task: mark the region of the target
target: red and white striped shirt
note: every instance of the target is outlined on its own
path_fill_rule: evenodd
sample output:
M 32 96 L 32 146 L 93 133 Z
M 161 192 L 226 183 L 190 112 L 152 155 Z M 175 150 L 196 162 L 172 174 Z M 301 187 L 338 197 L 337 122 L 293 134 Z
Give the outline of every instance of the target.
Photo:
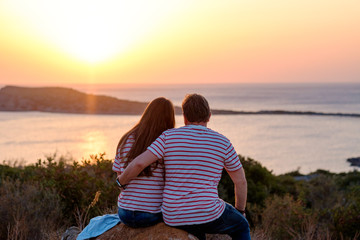
M 162 210 L 165 223 L 171 226 L 199 224 L 209 222 L 214 220 L 221 216 L 225 208 L 225 202 L 219 198 L 217 189 L 224 166 L 229 171 L 239 170 L 242 166 L 238 157 L 230 141 L 222 135 L 206 127 L 199 125 L 188 125 L 180 128 L 171 129 L 164 132 L 147 148 L 159 158 L 164 158 L 165 172 L 165 186 L 163 194 L 163 201 Z
M 146 176 L 140 176 L 130 181 L 125 190 L 121 191 L 121 192 L 118 198 L 118 207 L 129 210 L 136 211 L 141 211 L 145 212 L 156 213 L 161 212 L 162 197 L 164 185 L 164 169 L 163 165 L 159 163 L 156 169 L 152 169 L 153 176 L 148 177 Z M 126 156 L 135 141 L 134 135 L 130 135 L 122 149 L 117 152 L 114 163 L 112 167 L 113 171 L 122 173 L 125 168 Z

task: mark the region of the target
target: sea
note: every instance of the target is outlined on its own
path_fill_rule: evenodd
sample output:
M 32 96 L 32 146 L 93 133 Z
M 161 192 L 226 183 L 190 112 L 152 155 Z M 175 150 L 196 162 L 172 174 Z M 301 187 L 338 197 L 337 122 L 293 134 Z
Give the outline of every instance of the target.
M 256 160 L 276 175 L 298 170 L 304 175 L 320 169 L 338 173 L 359 170 L 345 160 L 352 157 L 360 157 L 360 117 L 309 115 L 273 115 L 212 115 L 208 127 L 225 135 L 233 144 L 238 154 Z M 177 85 L 170 84 L 158 85 L 126 85 L 122 84 L 102 85 L 72 85 L 64 86 L 88 93 L 111 96 L 121 99 L 148 102 L 157 97 L 162 96 L 171 100 L 176 106 L 180 106 L 185 95 L 189 93 L 199 93 L 207 98 L 212 109 L 218 109 L 244 111 L 278 110 L 291 111 L 310 111 L 324 113 L 353 113 L 360 114 L 360 83 L 308 84 L 223 84 Z M 37 112 L 0 112 L 0 160 L 4 163 L 19 165 L 32 164 L 53 155 L 79 161 L 89 159 L 90 155 L 105 153 L 106 158 L 113 159 L 118 141 L 123 134 L 139 121 L 140 116 L 128 115 L 93 115 Z M 182 115 L 177 115 L 176 127 L 184 126 Z

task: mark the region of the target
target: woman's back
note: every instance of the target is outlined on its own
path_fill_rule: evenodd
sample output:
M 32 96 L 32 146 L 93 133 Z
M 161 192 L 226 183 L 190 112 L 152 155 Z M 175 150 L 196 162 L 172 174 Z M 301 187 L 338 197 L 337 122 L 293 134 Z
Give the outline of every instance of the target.
M 118 198 L 118 207 L 129 210 L 136 211 L 141 211 L 145 212 L 156 213 L 161 212 L 162 196 L 164 185 L 164 169 L 162 164 L 157 164 L 156 168 L 152 166 L 152 176 L 140 176 L 130 181 L 125 190 L 122 190 Z M 122 147 L 118 149 L 113 166 L 113 171 L 117 172 L 122 173 L 126 167 L 126 163 L 127 159 L 126 156 L 132 147 L 135 141 L 135 137 L 132 133 L 128 138 L 125 143 Z
M 156 165 L 146 167 L 137 177 L 133 179 L 125 186 L 117 179 L 119 185 L 122 190 L 118 198 L 118 214 L 122 222 L 128 226 L 133 227 L 145 227 L 150 226 L 162 221 L 161 204 L 162 206 L 162 195 L 164 187 L 164 167 L 159 161 Z M 132 160 L 145 151 L 152 142 L 157 139 L 160 134 L 164 131 L 175 127 L 175 122 L 174 107 L 170 100 L 160 97 L 150 102 L 146 108 L 139 121 L 135 126 L 122 136 L 118 144 L 115 160 L 113 165 L 113 169 L 119 177 L 121 173 L 123 173 L 126 166 L 130 164 Z

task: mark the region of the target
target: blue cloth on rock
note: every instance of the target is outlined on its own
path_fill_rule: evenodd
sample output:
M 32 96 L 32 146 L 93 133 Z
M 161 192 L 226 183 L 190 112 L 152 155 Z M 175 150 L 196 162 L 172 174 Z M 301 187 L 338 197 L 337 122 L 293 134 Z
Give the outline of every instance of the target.
M 99 236 L 100 235 L 110 229 L 117 225 L 120 221 L 118 214 L 105 214 L 107 215 L 99 216 L 95 217 L 91 219 L 89 223 L 77 237 L 77 240 L 84 240 Z

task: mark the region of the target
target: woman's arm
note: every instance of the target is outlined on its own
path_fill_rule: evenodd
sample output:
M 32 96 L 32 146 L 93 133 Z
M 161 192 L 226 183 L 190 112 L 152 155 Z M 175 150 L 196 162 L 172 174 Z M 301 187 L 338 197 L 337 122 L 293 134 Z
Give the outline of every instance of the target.
M 147 150 L 138 156 L 133 160 L 131 162 L 126 168 L 122 174 L 118 175 L 118 179 L 121 185 L 125 185 L 129 183 L 131 179 L 135 178 L 136 177 L 148 166 L 158 160 L 158 157 L 154 155 L 151 151 Z

